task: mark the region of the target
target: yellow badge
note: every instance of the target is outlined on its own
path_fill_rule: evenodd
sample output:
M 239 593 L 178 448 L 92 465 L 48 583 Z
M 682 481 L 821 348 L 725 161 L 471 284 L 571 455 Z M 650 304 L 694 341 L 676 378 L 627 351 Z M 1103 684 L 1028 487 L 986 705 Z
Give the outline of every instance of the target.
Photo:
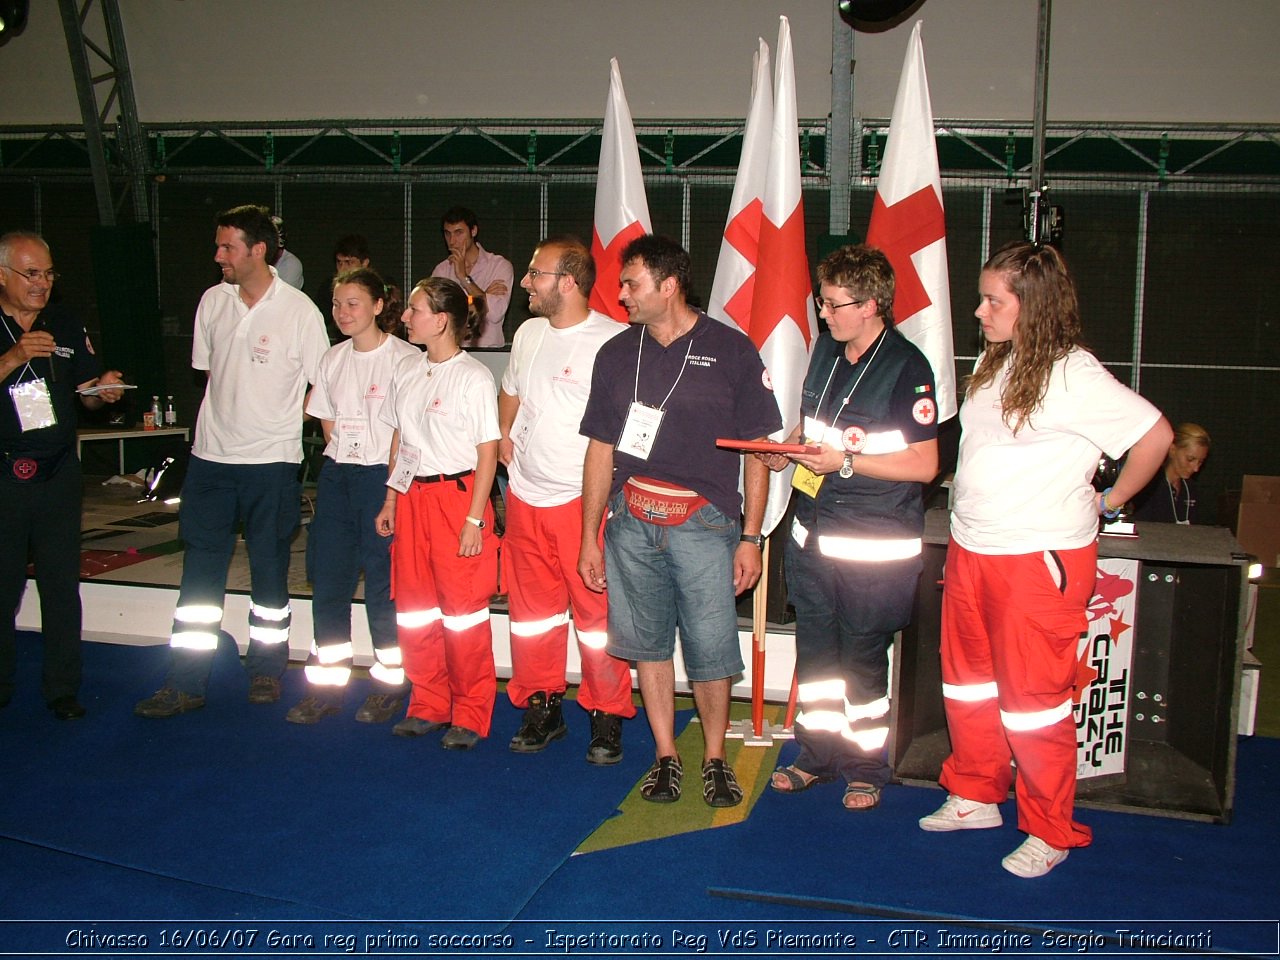
M 808 468 L 800 464 L 796 464 L 791 483 L 793 488 L 816 499 L 818 491 L 825 478 L 815 474 Z

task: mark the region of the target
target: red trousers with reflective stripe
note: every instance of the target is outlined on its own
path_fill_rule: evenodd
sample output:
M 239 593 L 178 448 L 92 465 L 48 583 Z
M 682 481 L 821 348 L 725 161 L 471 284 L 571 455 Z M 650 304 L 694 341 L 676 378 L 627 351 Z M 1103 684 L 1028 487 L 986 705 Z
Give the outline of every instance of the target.
M 502 549 L 503 581 L 507 586 L 512 627 L 553 619 L 571 608 L 576 630 L 604 635 L 607 627 L 607 595 L 587 589 L 577 571 L 582 529 L 580 498 L 555 507 L 532 507 L 508 491 L 505 535 Z M 506 690 L 514 706 L 525 707 L 532 692 L 563 692 L 566 687 L 565 670 L 568 636 L 568 623 L 555 625 L 533 636 L 510 635 L 513 673 Z M 579 641 L 582 675 L 578 698 L 581 707 L 627 717 L 635 716 L 629 663 Z
M 407 715 L 465 727 L 487 737 L 496 695 L 496 676 L 488 611 L 491 598 L 497 588 L 497 546 L 492 531 L 492 508 L 486 504 L 481 554 L 474 557 L 458 557 L 460 533 L 470 506 L 473 477 L 467 477 L 462 491 L 456 482 L 414 483 L 408 493 L 398 497 L 392 553 L 392 593 L 400 620 L 438 609 L 441 615 L 422 626 L 406 627 L 402 621 L 397 630 L 406 676 L 413 683 Z M 449 627 L 449 618 L 475 617 L 484 617 L 466 628 Z
M 1070 550 L 1017 555 L 981 555 L 966 550 L 951 540 L 946 559 L 942 620 L 941 662 L 943 684 L 969 687 L 995 682 L 997 697 L 968 701 L 952 694 L 944 699 L 953 754 L 944 762 L 940 782 L 949 792 L 974 801 L 999 803 L 1007 797 L 1015 761 L 1019 829 L 1061 849 L 1089 845 L 1092 831 L 1073 820 L 1077 756 L 1075 723 L 1071 713 L 1053 723 L 1028 730 L 1009 730 L 1000 712 L 1035 723 L 1034 715 L 1071 701 L 1076 685 L 1078 637 L 1087 627 L 1086 609 L 1096 581 L 1096 545 Z

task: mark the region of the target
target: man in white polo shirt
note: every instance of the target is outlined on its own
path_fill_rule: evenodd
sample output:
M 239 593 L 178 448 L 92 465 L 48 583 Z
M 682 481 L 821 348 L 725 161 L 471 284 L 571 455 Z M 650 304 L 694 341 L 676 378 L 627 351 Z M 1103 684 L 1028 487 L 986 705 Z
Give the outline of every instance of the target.
M 223 282 L 206 291 L 196 311 L 192 366 L 208 375 L 180 509 L 180 535 L 185 545 L 183 575 L 170 638 L 172 661 L 163 688 L 134 706 L 136 715 L 154 718 L 169 717 L 204 706 L 207 681 L 220 632 L 228 566 L 241 523 L 250 563 L 251 589 L 247 667 L 250 677 L 249 702 L 270 704 L 280 697 L 280 678 L 287 663 L 290 614 L 287 580 L 290 542 L 300 520 L 299 468 L 304 396 L 329 345 L 321 315 L 308 297 L 279 279 L 271 263 L 277 252 L 277 232 L 265 207 L 246 205 L 227 210 L 217 218 L 215 261 L 222 270 Z
M 562 715 L 569 616 L 571 608 L 583 670 L 577 701 L 591 715 L 591 739 L 586 758 L 589 763 L 607 765 L 621 760 L 622 719 L 635 716 L 628 662 L 607 654 L 607 595 L 588 589 L 577 572 L 582 535 L 581 492 L 587 438 L 578 432 L 589 392 L 595 358 L 600 346 L 623 331 L 624 326 L 588 308 L 588 297 L 596 277 L 591 252 L 575 237 L 548 238 L 537 247 L 521 284 L 529 293 L 532 317 L 516 333 L 499 397 L 501 437 L 498 454 L 510 476 L 503 552 L 504 582 L 508 587 L 513 675 L 506 689 L 513 705 L 525 708 L 524 722 L 508 746 L 516 753 L 537 753 L 568 732 Z

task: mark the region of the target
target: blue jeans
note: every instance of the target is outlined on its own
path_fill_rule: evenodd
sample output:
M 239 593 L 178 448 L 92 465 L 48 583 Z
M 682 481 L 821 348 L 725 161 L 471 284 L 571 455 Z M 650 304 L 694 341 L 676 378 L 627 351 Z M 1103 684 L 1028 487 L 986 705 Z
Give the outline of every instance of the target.
M 186 549 L 178 605 L 223 607 L 228 567 L 234 548 L 238 525 L 242 524 L 250 564 L 252 604 L 278 610 L 289 606 L 288 573 L 291 540 L 300 522 L 300 487 L 297 463 L 228 464 L 192 457 L 183 486 L 178 531 Z M 204 695 L 213 658 L 213 651 L 175 648 L 166 685 L 192 695 Z M 280 677 L 288 663 L 288 643 L 263 643 L 251 638 L 245 664 L 250 676 Z M 288 628 L 287 619 L 274 625 Z
M 609 582 L 608 653 L 622 659 L 657 662 L 673 659 L 677 627 L 688 679 L 699 682 L 717 680 L 737 675 L 743 671 L 733 579 L 733 560 L 738 544 L 740 523 L 709 503 L 693 514 L 681 525 L 665 526 L 648 523 L 631 514 L 621 493 L 612 497 L 605 532 L 605 570 Z
M 321 468 L 317 489 L 317 510 L 308 534 L 314 556 L 312 609 L 316 642 L 322 644 L 350 642 L 352 598 L 362 569 L 365 577 L 365 611 L 374 648 L 389 648 L 397 645 L 396 612 L 390 597 L 390 538 L 378 535 L 374 522 L 387 497 L 386 465 L 339 464 L 326 457 Z

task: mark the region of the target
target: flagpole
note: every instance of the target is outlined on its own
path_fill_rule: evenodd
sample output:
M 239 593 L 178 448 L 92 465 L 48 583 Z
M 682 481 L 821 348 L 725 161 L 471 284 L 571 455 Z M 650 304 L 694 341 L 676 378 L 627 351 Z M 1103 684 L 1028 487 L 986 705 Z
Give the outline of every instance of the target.
M 766 653 L 767 614 L 770 548 L 770 538 L 765 538 L 761 553 L 762 573 L 753 594 L 753 622 L 751 716 L 754 735 L 759 740 L 763 734 L 764 677 Z

